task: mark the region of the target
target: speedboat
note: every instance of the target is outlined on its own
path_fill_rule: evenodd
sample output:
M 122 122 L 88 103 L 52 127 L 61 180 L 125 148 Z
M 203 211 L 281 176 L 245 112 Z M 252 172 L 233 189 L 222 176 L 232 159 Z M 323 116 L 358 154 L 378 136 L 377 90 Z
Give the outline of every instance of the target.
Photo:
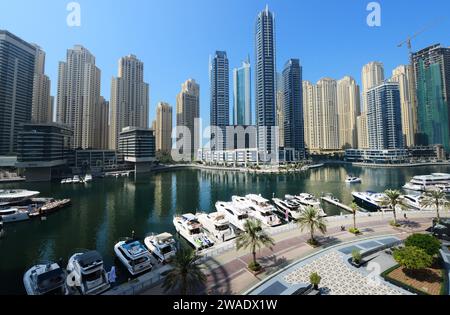
M 9 223 L 16 222 L 25 221 L 30 219 L 29 214 L 29 212 L 25 210 L 20 210 L 16 208 L 12 208 L 4 210 L 0 210 L 0 216 L 1 220 L 5 223 Z
M 304 210 L 304 206 L 297 202 L 293 199 L 289 199 L 283 200 L 276 198 L 271 199 L 279 210 L 279 212 L 286 216 L 288 218 L 294 220 L 298 220 Z
M 95 295 L 100 294 L 110 288 L 109 281 L 105 270 L 104 269 L 103 260 L 100 254 L 96 251 L 89 251 L 85 253 L 76 253 L 70 258 L 67 266 L 68 278 L 81 293 L 83 295 Z
M 131 239 L 132 240 L 122 241 L 119 242 L 115 245 L 114 250 L 116 255 L 121 262 L 127 269 L 131 275 L 135 276 L 143 273 L 152 269 L 151 259 L 151 255 L 149 251 L 139 241 Z
M 321 205 L 321 203 L 319 199 L 312 195 L 307 193 L 302 193 L 298 195 L 295 195 L 294 198 L 300 202 L 303 206 L 308 207 L 312 207 L 318 210 L 320 215 L 320 216 L 324 217 L 327 216 Z
M 424 196 L 422 195 L 405 195 L 404 198 L 404 202 L 407 206 L 412 208 L 416 210 L 428 211 L 435 210 L 435 207 L 423 207 L 422 202 L 424 200 Z
M 62 184 L 66 184 L 67 183 L 67 179 L 62 179 L 60 183 Z
M 369 191 L 367 192 L 353 192 L 352 195 L 354 198 L 357 205 L 363 208 L 373 212 L 382 211 L 389 211 L 391 210 L 388 206 L 384 206 L 382 205 L 383 199 L 384 201 L 387 196 L 383 193 L 378 193 Z
M 203 227 L 196 216 L 190 213 L 179 216 L 174 216 L 173 223 L 177 232 L 191 244 L 195 247 L 196 250 L 201 250 L 213 246 L 214 242 L 208 238 L 208 236 L 202 231 Z
M 404 190 L 420 191 L 422 192 L 431 189 L 435 188 L 439 185 L 444 185 L 448 186 L 450 183 L 450 174 L 438 173 L 434 173 L 429 175 L 414 176 L 410 181 L 403 186 Z
M 47 264 L 42 264 L 36 265 L 31 268 L 24 273 L 23 280 L 24 286 L 28 295 L 67 295 L 69 292 L 66 283 L 66 274 L 62 268 L 56 263 L 51 263 Z
M 90 174 L 86 174 L 86 176 L 85 176 L 83 181 L 85 182 L 83 183 L 87 183 L 92 182 L 93 178 L 94 177 Z
M 196 214 L 199 221 L 203 226 L 203 228 L 219 242 L 224 242 L 232 239 L 236 237 L 235 231 L 231 226 L 229 220 L 225 216 L 225 214 L 217 212 L 208 214 L 204 213 Z
M 361 178 L 352 176 L 348 176 L 345 181 L 348 184 L 355 184 L 360 183 L 362 182 Z
M 240 230 L 245 232 L 245 224 L 249 218 L 248 212 L 248 208 L 244 207 L 239 207 L 230 202 L 217 202 L 215 205 L 216 210 L 220 213 L 225 215 L 225 216 L 231 224 Z
M 5 206 L 17 204 L 21 203 L 36 197 L 41 193 L 36 191 L 20 190 L 0 190 L 0 206 Z
M 147 248 L 160 262 L 165 263 L 170 261 L 175 255 L 177 251 L 176 244 L 174 239 L 172 235 L 168 233 L 164 233 L 157 235 L 150 235 L 144 239 L 144 243 Z
M 81 180 L 79 176 L 77 175 L 75 175 L 72 180 L 72 183 L 81 183 Z
M 260 195 L 250 194 L 245 197 L 252 203 L 251 208 L 253 211 L 249 214 L 256 219 L 260 221 L 267 226 L 272 227 L 282 224 L 282 222 L 278 216 L 274 212 L 278 210 L 268 202 L 270 201 L 266 199 Z

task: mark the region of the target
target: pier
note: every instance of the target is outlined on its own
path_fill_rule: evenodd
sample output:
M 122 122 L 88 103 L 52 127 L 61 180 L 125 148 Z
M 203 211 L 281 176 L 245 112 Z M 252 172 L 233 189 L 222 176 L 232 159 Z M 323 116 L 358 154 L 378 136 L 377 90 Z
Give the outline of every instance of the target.
M 348 212 L 352 213 L 353 211 L 350 207 L 344 204 L 340 203 L 340 201 L 335 198 L 331 196 L 325 196 L 321 198 L 324 201 L 340 208 Z

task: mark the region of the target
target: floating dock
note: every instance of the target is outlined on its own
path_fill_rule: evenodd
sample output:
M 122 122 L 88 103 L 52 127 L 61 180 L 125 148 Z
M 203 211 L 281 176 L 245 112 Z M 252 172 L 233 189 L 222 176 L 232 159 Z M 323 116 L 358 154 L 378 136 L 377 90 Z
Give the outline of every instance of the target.
M 353 213 L 353 212 L 352 208 L 344 204 L 340 203 L 340 201 L 336 200 L 331 196 L 325 196 L 321 198 L 321 199 L 326 202 L 336 206 L 348 212 Z M 358 211 L 359 213 L 359 210 Z

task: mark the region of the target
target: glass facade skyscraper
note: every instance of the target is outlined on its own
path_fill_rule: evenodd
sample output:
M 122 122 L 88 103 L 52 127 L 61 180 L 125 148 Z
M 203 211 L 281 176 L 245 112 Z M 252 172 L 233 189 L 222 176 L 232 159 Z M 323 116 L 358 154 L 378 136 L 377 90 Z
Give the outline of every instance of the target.
M 251 68 L 249 60 L 243 62 L 242 67 L 233 70 L 233 90 L 234 94 L 233 119 L 233 125 L 245 125 L 247 126 L 252 124 L 251 103 Z
M 33 88 L 36 50 L 36 47 L 26 42 L 8 31 L 0 30 L 0 133 L 0 155 L 11 155 L 17 152 L 17 138 L 23 123 L 31 122 L 32 114 Z
M 255 46 L 256 55 L 255 62 L 256 102 L 255 106 L 256 112 L 256 123 L 258 130 L 258 148 L 260 152 L 267 153 L 271 153 L 278 150 L 278 136 L 275 131 L 276 121 L 276 75 L 275 34 L 275 21 L 272 13 L 267 6 L 266 9 L 259 13 L 257 17 L 255 31 Z
M 282 73 L 283 91 L 284 94 L 283 99 L 284 125 L 279 127 L 284 127 L 284 147 L 293 149 L 298 153 L 300 157 L 304 157 L 305 146 L 304 135 L 303 103 L 302 71 L 302 68 L 298 59 L 290 59 L 285 65 Z
M 435 45 L 426 48 L 412 55 L 415 76 L 417 97 L 418 143 L 424 145 L 442 144 L 448 153 L 450 150 L 450 139 L 449 134 L 450 114 L 449 110 L 450 102 L 450 48 L 444 48 L 439 45 Z

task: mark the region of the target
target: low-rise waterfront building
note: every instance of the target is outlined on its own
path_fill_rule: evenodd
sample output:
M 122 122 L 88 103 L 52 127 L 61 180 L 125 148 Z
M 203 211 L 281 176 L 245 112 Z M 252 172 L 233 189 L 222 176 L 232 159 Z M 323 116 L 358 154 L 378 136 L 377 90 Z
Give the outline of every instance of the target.
M 72 169 L 74 174 L 84 174 L 88 172 L 95 174 L 98 174 L 110 169 L 115 169 L 118 163 L 118 159 L 116 151 L 112 150 L 104 150 L 89 149 L 85 150 L 76 150 L 74 153 L 74 157 L 72 165 Z
M 141 173 L 149 172 L 153 164 L 156 160 L 155 147 L 155 138 L 154 131 L 150 129 L 134 127 L 126 127 L 121 131 L 119 138 L 119 153 L 124 162 L 132 164 L 134 166 L 136 174 Z

